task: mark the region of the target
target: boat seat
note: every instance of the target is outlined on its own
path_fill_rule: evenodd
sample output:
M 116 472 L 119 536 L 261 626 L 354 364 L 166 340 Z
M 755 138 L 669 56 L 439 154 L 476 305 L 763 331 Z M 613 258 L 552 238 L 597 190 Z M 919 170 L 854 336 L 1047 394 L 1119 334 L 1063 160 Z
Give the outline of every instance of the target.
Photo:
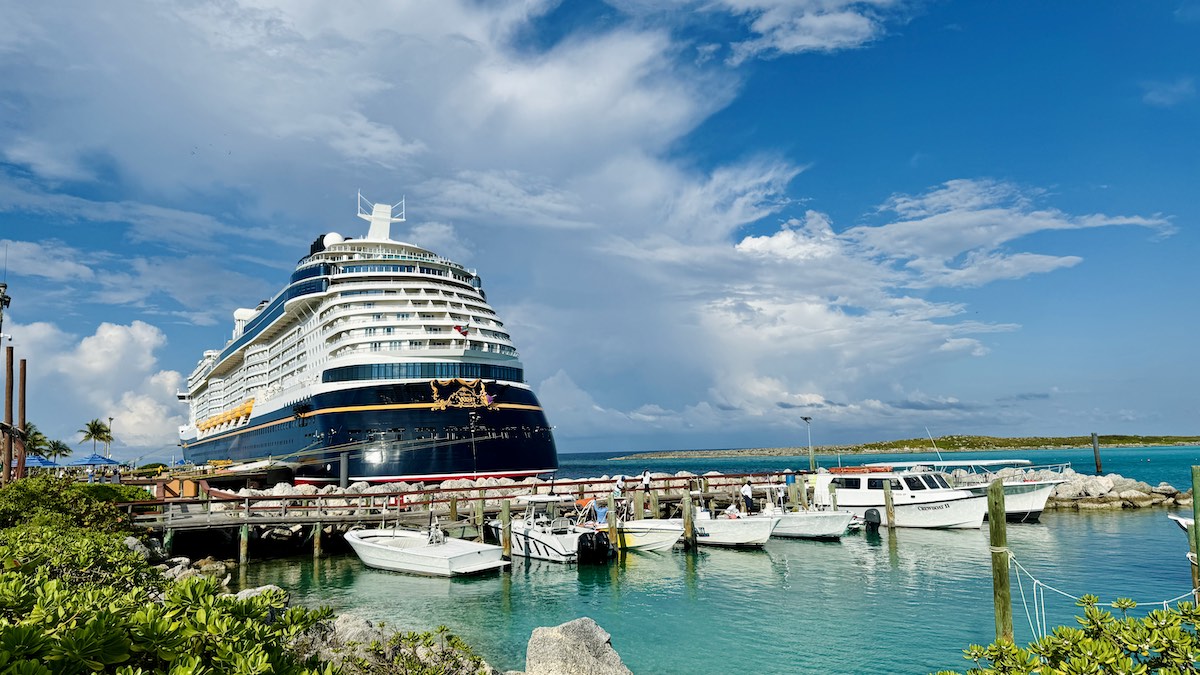
M 570 519 L 560 517 L 552 520 L 550 524 L 550 530 L 552 534 L 565 534 L 569 532 L 571 524 Z

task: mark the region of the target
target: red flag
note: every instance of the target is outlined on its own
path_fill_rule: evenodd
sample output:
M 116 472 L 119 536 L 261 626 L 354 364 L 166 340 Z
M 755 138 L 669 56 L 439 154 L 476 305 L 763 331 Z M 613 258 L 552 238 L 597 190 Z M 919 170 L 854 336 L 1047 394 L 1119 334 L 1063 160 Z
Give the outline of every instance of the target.
M 455 325 L 454 328 L 457 331 L 463 336 L 468 336 L 469 330 L 469 324 L 467 325 Z

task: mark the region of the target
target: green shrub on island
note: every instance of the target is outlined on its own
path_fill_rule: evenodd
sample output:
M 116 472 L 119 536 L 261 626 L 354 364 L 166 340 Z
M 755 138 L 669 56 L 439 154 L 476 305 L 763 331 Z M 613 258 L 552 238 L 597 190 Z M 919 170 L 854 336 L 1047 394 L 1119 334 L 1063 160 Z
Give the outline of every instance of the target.
M 148 499 L 150 495 L 140 488 L 131 486 L 76 483 L 73 479 L 43 475 L 14 481 L 0 489 L 0 527 L 10 527 L 27 523 L 61 527 L 78 527 L 101 532 L 123 532 L 129 529 L 129 518 L 115 506 L 115 501 Z
M 448 627 L 440 626 L 433 632 L 417 633 L 395 633 L 385 642 L 375 642 L 366 646 L 361 655 L 343 659 L 340 671 L 345 675 L 385 675 L 395 673 L 402 673 L 410 675 L 453 675 L 480 672 L 484 670 L 484 660 L 475 654 L 465 642 L 450 633 Z
M 1150 673 L 1195 673 L 1200 655 L 1200 644 L 1197 640 L 1197 628 L 1200 623 L 1200 609 L 1188 602 L 1180 602 L 1175 609 L 1153 610 L 1143 618 L 1128 617 L 1127 612 L 1138 605 L 1129 599 L 1119 599 L 1110 605 L 1123 613 L 1119 619 L 1098 607 L 1099 598 L 1087 594 L 1076 603 L 1084 609 L 1084 616 L 1076 618 L 1081 628 L 1059 626 L 1051 633 L 1022 648 L 1008 641 L 997 641 L 986 647 L 974 645 L 963 651 L 965 657 L 977 665 L 967 671 L 967 675 L 1082 675 L 1086 673 L 1117 673 L 1133 675 L 1146 675 Z M 936 675 L 960 675 L 954 671 L 941 671 Z
M 81 590 L 109 587 L 122 592 L 142 592 L 157 595 L 166 585 L 166 579 L 142 557 L 125 546 L 123 535 L 97 532 L 76 528 L 63 529 L 53 526 L 28 524 L 0 531 L 0 569 L 21 573 L 36 581 L 59 580 Z

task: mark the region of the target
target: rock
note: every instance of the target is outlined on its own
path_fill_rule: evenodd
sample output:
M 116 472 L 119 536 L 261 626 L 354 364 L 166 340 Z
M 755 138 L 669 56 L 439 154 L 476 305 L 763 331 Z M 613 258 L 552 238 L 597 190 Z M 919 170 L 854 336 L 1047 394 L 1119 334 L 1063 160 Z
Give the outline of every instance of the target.
M 135 537 L 129 536 L 125 538 L 124 543 L 128 549 L 142 557 L 143 559 L 148 561 L 154 558 L 153 552 L 139 540 Z
M 582 617 L 555 627 L 541 627 L 534 630 L 527 646 L 526 675 L 632 675 L 610 643 L 611 636 L 589 617 Z
M 1180 494 L 1174 497 L 1174 503 L 1176 506 L 1190 508 L 1193 506 L 1193 499 L 1191 495 Z
M 261 595 L 266 592 L 273 590 L 282 591 L 286 594 L 285 590 L 275 585 L 265 585 L 259 587 L 247 589 L 238 592 L 235 596 L 237 600 L 243 600 Z
M 1053 495 L 1055 499 L 1064 500 L 1073 500 L 1081 497 L 1085 494 L 1082 480 L 1059 484 L 1055 489 Z
M 1154 497 L 1148 494 L 1135 490 L 1127 490 L 1119 493 L 1119 497 L 1128 505 L 1137 508 L 1142 508 L 1154 505 Z
M 165 562 L 172 567 L 176 567 L 180 566 L 187 567 L 191 565 L 191 561 L 189 558 L 182 556 L 177 556 L 179 557 L 174 557 L 167 560 Z
M 1113 488 L 1113 480 L 1106 476 L 1095 476 L 1085 480 L 1083 484 L 1083 489 L 1087 496 L 1092 497 L 1097 497 L 1108 494 Z
M 1152 493 L 1163 495 L 1167 497 L 1173 497 L 1179 493 L 1179 490 L 1165 482 L 1161 482 L 1158 486 L 1151 489 Z
M 306 495 L 315 495 L 320 493 L 321 488 L 311 484 L 302 484 L 295 487 L 295 494 Z
M 208 558 L 203 561 L 198 562 L 195 567 L 200 573 L 217 578 L 221 578 L 227 576 L 229 572 L 229 568 L 222 562 Z
M 369 483 L 361 481 L 351 484 L 346 490 L 347 493 L 359 494 L 363 492 L 370 487 Z
M 1076 507 L 1080 510 L 1123 509 L 1123 500 L 1117 496 L 1107 496 L 1089 497 L 1084 497 L 1075 501 Z

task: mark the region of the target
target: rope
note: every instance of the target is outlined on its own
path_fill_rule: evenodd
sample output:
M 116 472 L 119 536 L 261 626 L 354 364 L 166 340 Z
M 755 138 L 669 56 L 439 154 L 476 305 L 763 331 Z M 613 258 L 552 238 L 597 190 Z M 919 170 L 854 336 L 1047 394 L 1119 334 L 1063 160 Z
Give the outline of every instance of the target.
M 1076 602 L 1080 601 L 1082 597 L 1073 595 L 1040 580 L 1021 564 L 1007 547 L 989 547 L 993 553 L 1008 553 L 1009 564 L 1016 569 L 1019 590 L 1023 607 L 1031 631 L 1037 639 L 1044 637 L 1049 633 L 1049 623 L 1046 611 L 1045 600 L 1047 590 Z M 1164 610 L 1169 610 L 1170 605 L 1186 598 L 1192 597 L 1200 592 L 1200 588 L 1196 588 L 1168 600 L 1135 603 L 1139 606 L 1162 606 Z M 1030 591 L 1031 597 L 1027 599 L 1022 576 L 1028 576 L 1032 583 Z

